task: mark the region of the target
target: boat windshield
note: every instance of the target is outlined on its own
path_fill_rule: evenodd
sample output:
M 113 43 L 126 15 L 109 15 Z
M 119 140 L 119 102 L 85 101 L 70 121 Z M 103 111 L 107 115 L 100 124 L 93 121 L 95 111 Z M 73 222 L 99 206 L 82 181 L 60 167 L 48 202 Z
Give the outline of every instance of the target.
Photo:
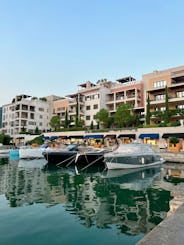
M 155 153 L 151 147 L 151 146 L 147 144 L 135 143 L 131 143 L 127 144 L 120 144 L 118 148 L 113 152 L 118 153 L 122 153 L 127 155 L 131 154 L 135 155 L 136 153 L 136 155 L 145 154 L 155 154 Z

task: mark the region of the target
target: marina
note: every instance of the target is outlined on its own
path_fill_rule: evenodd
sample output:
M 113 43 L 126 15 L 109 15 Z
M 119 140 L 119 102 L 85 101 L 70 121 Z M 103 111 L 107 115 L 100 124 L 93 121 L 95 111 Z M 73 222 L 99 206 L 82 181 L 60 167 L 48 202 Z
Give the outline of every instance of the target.
M 85 239 L 85 244 L 100 244 L 105 243 L 110 244 L 136 244 L 154 229 L 161 222 L 167 218 L 168 214 L 176 204 L 174 203 L 176 186 L 182 185 L 182 174 L 177 184 L 168 176 L 172 175 L 172 168 L 166 163 L 162 167 L 158 166 L 141 169 L 121 170 L 102 170 L 100 171 L 95 168 L 77 172 L 74 167 L 53 169 L 51 170 L 43 169 L 46 163 L 46 159 L 34 159 L 30 160 L 24 159 L 14 160 L 7 157 L 1 156 L 0 161 L 0 187 L 1 208 L 0 216 L 3 221 L 0 225 L 0 237 L 2 244 L 52 244 L 78 244 Z M 10 235 L 4 236 L 10 230 L 12 231 Z

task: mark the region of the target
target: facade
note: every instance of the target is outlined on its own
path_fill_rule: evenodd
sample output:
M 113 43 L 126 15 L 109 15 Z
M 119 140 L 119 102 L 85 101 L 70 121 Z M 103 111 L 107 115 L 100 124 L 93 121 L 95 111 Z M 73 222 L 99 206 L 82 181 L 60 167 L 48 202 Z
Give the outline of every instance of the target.
M 173 68 L 165 70 L 159 71 L 155 71 L 151 73 L 142 75 L 142 79 L 144 84 L 144 88 L 146 92 L 144 97 L 145 111 L 146 113 L 146 107 L 148 95 L 150 100 L 150 112 L 152 112 L 151 121 L 150 119 L 150 124 L 157 124 L 162 123 L 162 119 L 159 118 L 159 112 L 165 111 L 166 107 L 165 101 L 166 95 L 166 85 L 168 89 L 168 98 L 169 111 L 172 112 L 170 119 L 170 123 L 179 123 L 184 126 L 184 116 L 182 113 L 178 113 L 180 109 L 184 109 L 184 66 L 179 67 Z
M 144 110 L 144 98 L 143 91 L 144 93 L 143 87 L 143 83 L 140 81 L 136 81 L 133 77 L 129 76 L 131 77 L 127 77 L 119 79 L 118 79 L 116 83 L 113 83 L 113 85 L 110 90 L 110 91 L 106 96 L 106 105 L 107 109 L 110 113 L 110 115 L 113 115 L 117 110 L 117 108 L 120 104 L 125 103 L 130 103 L 136 112 L 141 114 Z
M 79 88 L 77 93 L 76 94 L 68 95 L 68 97 L 73 99 L 74 100 L 69 102 L 69 107 L 68 114 L 70 119 L 75 120 L 76 114 L 76 105 L 78 108 L 78 118 L 84 120 L 86 128 L 87 127 L 88 127 L 93 123 L 94 127 L 98 126 L 97 125 L 97 121 L 94 118 L 98 111 L 103 108 L 107 109 L 106 104 L 106 95 L 110 90 L 110 88 L 112 84 L 112 82 L 102 81 L 98 84 L 94 84 L 89 81 L 87 82 L 79 85 Z
M 18 134 L 23 131 L 25 132 L 34 133 L 36 129 L 36 128 L 41 131 L 46 131 L 50 130 L 50 128 L 49 123 L 51 114 L 50 111 L 51 106 L 50 102 L 49 102 L 44 99 L 37 99 L 37 98 L 26 95 L 20 95 L 18 96 L 17 96 L 13 99 L 11 104 L 3 105 L 2 110 L 2 133 L 7 134 L 11 136 Z

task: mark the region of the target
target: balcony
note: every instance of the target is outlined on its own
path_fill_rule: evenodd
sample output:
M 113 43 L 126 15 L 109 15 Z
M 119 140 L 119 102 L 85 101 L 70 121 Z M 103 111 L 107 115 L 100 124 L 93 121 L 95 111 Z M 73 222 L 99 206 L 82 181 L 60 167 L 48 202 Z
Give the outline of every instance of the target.
M 161 104 L 165 104 L 165 99 L 161 100 L 152 100 L 150 101 L 150 105 L 156 105 Z

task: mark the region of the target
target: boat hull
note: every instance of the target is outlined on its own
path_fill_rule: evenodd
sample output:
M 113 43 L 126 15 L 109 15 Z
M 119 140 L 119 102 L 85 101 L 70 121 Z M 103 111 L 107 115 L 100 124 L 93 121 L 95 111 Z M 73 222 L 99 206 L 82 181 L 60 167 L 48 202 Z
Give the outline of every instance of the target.
M 145 168 L 145 167 L 158 165 L 163 163 L 165 161 L 159 156 L 152 156 L 149 155 L 145 156 L 130 156 L 122 157 L 124 156 L 118 157 L 109 157 L 105 158 L 105 162 L 108 169 L 128 169 L 141 168 Z
M 50 167 L 65 167 L 69 164 L 70 165 L 74 165 L 75 163 L 75 158 L 77 154 L 77 152 L 75 151 L 68 151 L 64 152 L 65 151 L 61 152 L 44 152 L 43 155 L 46 160 L 47 160 L 47 166 Z
M 78 153 L 75 160 L 75 165 L 77 166 L 86 168 L 91 166 L 96 167 L 96 166 L 100 166 L 104 167 L 105 166 L 104 159 L 104 153 L 87 152 L 85 153 Z

